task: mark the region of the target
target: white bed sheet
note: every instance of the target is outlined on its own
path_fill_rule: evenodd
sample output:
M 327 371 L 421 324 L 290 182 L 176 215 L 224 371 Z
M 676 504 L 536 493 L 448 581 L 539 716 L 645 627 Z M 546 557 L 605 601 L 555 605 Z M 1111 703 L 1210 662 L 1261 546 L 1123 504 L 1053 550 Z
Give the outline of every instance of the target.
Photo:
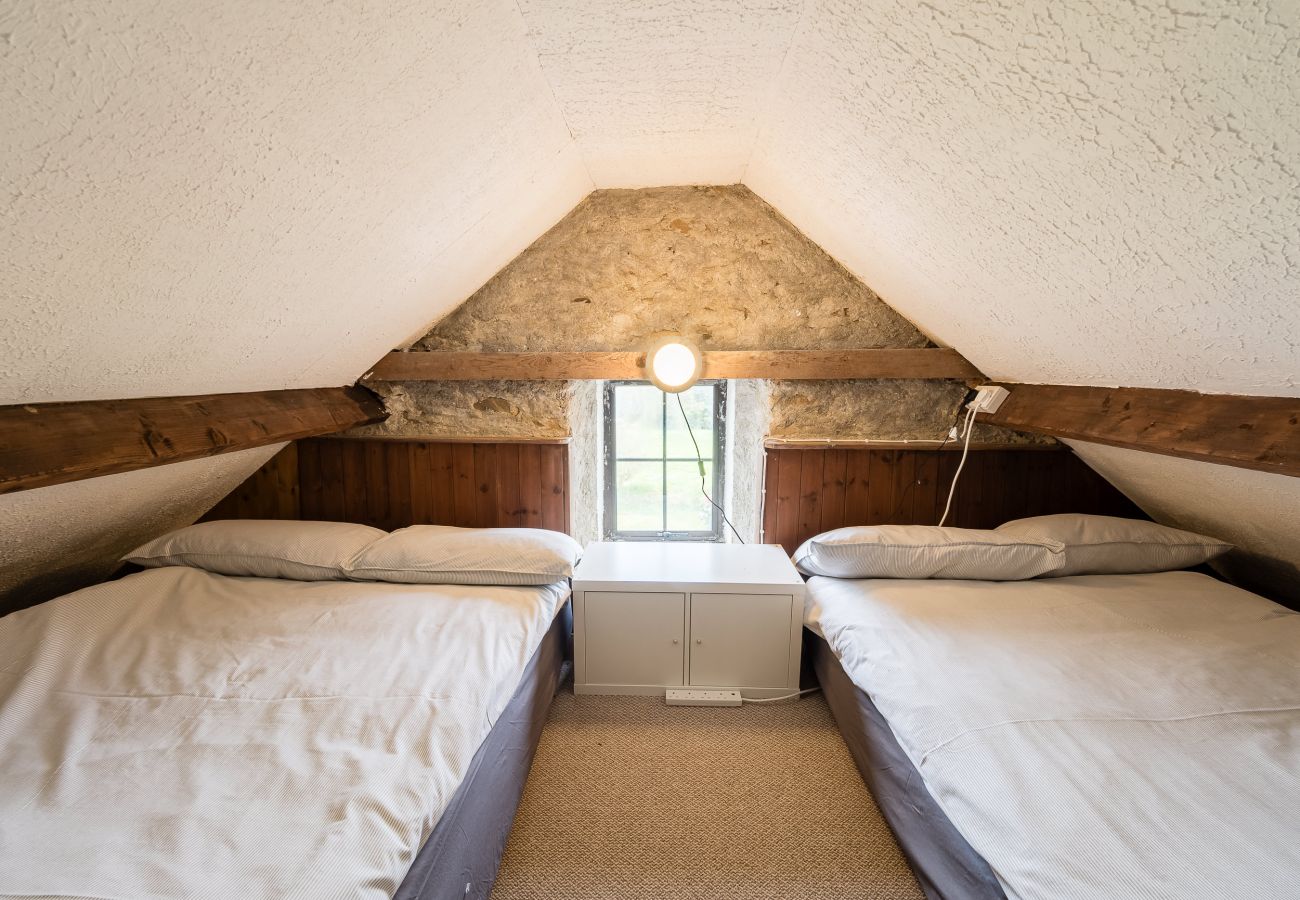
M 1300 898 L 1300 614 L 1200 574 L 1172 572 L 1146 575 L 1084 576 L 1021 582 L 842 580 L 818 577 L 810 580 L 805 622 L 825 637 L 855 684 L 872 698 L 940 806 L 975 850 L 987 860 L 1010 898 Z
M 568 593 L 567 582 L 543 587 L 428 586 L 235 578 L 179 567 L 142 572 L 0 619 L 0 896 L 11 897 L 108 898 L 375 898 L 391 896 L 466 773 L 468 764 L 516 688 L 528 662 Z

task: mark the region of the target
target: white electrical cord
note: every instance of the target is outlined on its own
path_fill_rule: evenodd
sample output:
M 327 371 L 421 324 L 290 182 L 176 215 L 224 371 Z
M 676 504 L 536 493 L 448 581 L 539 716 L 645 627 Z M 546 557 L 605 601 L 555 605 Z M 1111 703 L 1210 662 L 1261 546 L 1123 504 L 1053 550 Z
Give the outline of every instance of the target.
M 796 698 L 809 693 L 820 691 L 820 687 L 807 688 L 794 693 L 770 698 L 746 698 L 742 697 L 742 703 L 769 703 Z
M 941 528 L 947 519 L 960 475 L 967 457 L 973 431 L 974 421 L 978 411 L 975 407 L 971 407 L 964 422 L 965 438 L 963 450 L 959 465 L 953 477 L 944 511 L 938 524 Z

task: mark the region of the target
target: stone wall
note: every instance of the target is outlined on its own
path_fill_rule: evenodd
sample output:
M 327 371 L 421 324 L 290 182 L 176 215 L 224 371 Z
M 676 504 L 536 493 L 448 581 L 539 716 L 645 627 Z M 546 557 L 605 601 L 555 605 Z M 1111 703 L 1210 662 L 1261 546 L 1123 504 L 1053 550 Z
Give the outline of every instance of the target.
M 705 349 L 813 349 L 932 346 L 924 335 L 744 186 L 598 190 L 414 344 L 414 350 L 538 351 L 543 350 L 640 350 L 658 333 L 684 333 Z M 960 383 L 936 381 L 856 381 L 852 382 L 777 382 L 769 385 L 770 433 L 773 437 L 897 440 L 942 439 L 966 390 Z M 367 432 L 432 437 L 562 436 L 569 433 L 571 389 L 546 381 L 374 384 L 390 405 L 391 419 Z M 1006 437 L 987 432 L 980 438 Z
M 598 190 L 413 344 L 414 351 L 638 351 L 664 332 L 684 334 L 706 350 L 768 350 L 928 347 L 930 340 L 744 186 Z M 759 536 L 764 437 L 821 440 L 942 440 L 955 419 L 967 387 L 955 381 L 877 380 L 870 381 L 734 382 L 725 508 L 747 540 Z M 599 538 L 603 471 L 599 393 L 593 383 L 474 381 L 431 383 L 374 383 L 392 414 L 386 422 L 359 430 L 364 433 L 427 438 L 571 438 L 571 515 L 574 535 L 584 541 Z M 987 441 L 1029 440 L 1000 429 L 983 428 L 975 438 Z

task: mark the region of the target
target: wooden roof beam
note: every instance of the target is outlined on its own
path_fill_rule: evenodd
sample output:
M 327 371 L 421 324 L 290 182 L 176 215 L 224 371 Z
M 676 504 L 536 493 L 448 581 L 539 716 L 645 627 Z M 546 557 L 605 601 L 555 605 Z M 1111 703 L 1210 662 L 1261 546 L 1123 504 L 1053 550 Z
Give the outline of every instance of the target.
M 342 431 L 358 425 L 382 421 L 388 416 L 378 398 L 365 388 L 345 387 L 137 399 L 28 404 L 0 407 L 0 494 L 227 453 L 281 442 Z
M 1037 384 L 1003 384 L 1011 391 L 997 413 L 980 417 L 982 421 L 1021 430 L 1142 451 L 1299 477 L 1300 473 L 1300 398 L 1207 394 L 1186 391 L 1143 388 L 1116 388 Z
M 956 351 L 946 348 L 920 348 L 912 349 L 867 349 L 756 351 L 704 351 L 703 379 L 757 378 L 787 380 L 904 379 L 983 379 L 982 374 Z M 409 351 L 388 353 L 364 379 L 368 381 L 516 380 L 612 380 L 644 378 L 644 352 L 512 352 Z

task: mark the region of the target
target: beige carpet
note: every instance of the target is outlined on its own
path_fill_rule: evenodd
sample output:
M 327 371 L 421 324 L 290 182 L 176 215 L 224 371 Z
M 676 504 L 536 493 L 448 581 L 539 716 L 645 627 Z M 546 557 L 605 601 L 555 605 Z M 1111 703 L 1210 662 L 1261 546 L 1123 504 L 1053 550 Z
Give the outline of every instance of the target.
M 667 707 L 660 698 L 574 696 L 567 687 L 556 697 L 524 794 L 492 900 L 637 900 L 641 898 L 716 898 L 751 900 L 809 898 L 921 898 L 918 886 L 858 774 L 820 693 L 786 703 L 715 709 Z

